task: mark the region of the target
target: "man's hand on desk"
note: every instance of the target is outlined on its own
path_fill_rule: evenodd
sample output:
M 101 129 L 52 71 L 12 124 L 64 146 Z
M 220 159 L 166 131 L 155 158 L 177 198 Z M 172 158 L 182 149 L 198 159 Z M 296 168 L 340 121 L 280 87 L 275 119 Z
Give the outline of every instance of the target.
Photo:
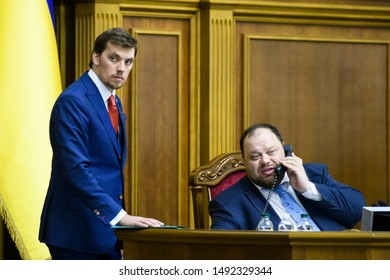
M 160 221 L 152 218 L 148 218 L 137 216 L 133 216 L 126 214 L 119 222 L 118 224 L 122 226 L 131 226 L 150 227 L 159 227 L 165 224 Z

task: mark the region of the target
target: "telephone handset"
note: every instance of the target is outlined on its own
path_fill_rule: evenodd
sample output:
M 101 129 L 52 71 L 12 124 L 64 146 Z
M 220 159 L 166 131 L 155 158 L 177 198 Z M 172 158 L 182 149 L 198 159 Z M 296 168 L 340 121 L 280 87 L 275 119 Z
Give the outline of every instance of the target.
M 283 178 L 284 174 L 285 173 L 287 169 L 285 166 L 281 165 L 277 165 L 275 168 L 275 173 L 274 177 L 273 184 L 268 195 L 262 215 L 265 214 L 269 204 L 270 199 L 272 195 L 277 182 L 279 178 Z M 285 152 L 285 156 L 291 156 L 292 154 L 292 145 L 290 144 L 285 144 L 283 147 Z
M 281 165 L 277 165 L 275 168 L 275 180 L 276 180 L 283 177 L 285 172 L 287 170 L 285 166 Z M 285 152 L 285 156 L 291 156 L 292 154 L 292 145 L 290 144 L 285 144 L 283 147 Z

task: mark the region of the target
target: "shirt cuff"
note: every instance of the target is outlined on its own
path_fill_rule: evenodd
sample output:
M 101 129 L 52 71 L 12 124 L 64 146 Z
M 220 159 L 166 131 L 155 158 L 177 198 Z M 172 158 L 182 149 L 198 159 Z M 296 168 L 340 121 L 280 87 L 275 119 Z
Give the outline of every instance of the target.
M 310 182 L 310 188 L 306 191 L 302 193 L 301 194 L 305 197 L 311 200 L 317 201 L 321 201 L 322 200 L 322 196 L 318 191 L 314 183 Z
M 110 221 L 110 225 L 113 226 L 117 225 L 118 222 L 127 214 L 126 211 L 122 209 L 116 216 L 113 220 Z

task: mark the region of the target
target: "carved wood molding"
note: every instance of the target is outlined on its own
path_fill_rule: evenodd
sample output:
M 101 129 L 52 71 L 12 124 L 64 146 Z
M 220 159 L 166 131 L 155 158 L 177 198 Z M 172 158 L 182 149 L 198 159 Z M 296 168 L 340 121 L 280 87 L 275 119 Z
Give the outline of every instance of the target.
M 245 170 L 242 156 L 240 152 L 236 151 L 219 156 L 212 160 L 206 165 L 194 170 L 191 175 L 190 179 L 191 185 L 195 186 L 198 185 L 214 185 L 218 183 L 224 178 L 222 175 L 227 175 L 233 172 L 240 170 Z

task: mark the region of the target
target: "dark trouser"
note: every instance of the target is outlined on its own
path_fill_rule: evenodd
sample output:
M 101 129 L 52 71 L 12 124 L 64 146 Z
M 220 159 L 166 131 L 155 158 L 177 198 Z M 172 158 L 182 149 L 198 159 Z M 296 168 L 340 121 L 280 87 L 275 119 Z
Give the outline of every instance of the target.
M 95 254 L 77 251 L 60 247 L 48 246 L 52 259 L 53 260 L 121 260 L 122 256 L 120 248 L 117 246 L 112 252 L 104 254 Z

